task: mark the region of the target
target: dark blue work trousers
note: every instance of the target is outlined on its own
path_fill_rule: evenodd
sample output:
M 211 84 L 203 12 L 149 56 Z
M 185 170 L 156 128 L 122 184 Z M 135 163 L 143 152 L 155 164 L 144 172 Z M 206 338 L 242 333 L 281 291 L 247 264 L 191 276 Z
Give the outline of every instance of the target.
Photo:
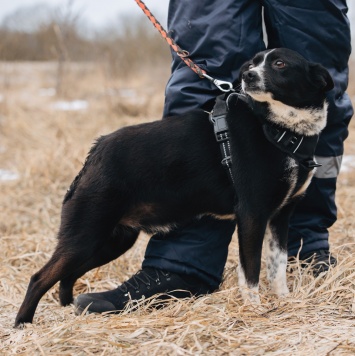
M 329 249 L 328 229 L 336 220 L 335 189 L 343 152 L 343 143 L 348 134 L 348 124 L 352 115 L 352 108 L 349 96 L 345 93 L 348 82 L 348 61 L 351 50 L 349 22 L 347 18 L 346 0 L 203 0 L 199 1 L 183 0 L 170 0 L 168 23 L 169 32 L 180 47 L 188 51 L 192 59 L 212 76 L 219 79 L 235 82 L 242 64 L 251 58 L 258 52 L 266 49 L 263 37 L 263 21 L 267 32 L 267 48 L 285 47 L 295 50 L 309 60 L 320 63 L 328 69 L 334 79 L 335 87 L 328 95 L 329 106 L 327 127 L 321 134 L 316 153 L 317 159 L 323 165 L 315 175 L 305 197 L 297 207 L 290 225 L 288 252 L 290 256 L 297 254 L 303 241 L 301 254 L 321 249 Z M 154 235 L 148 245 L 143 265 L 197 276 L 216 289 L 220 283 L 228 252 L 228 246 L 235 228 L 232 222 L 215 220 L 209 217 L 205 217 L 164 235 Z M 221 93 L 207 80 L 202 80 L 173 53 L 172 74 L 166 88 L 164 116 L 179 114 L 204 105 Z M 264 22 L 261 16 L 264 8 Z

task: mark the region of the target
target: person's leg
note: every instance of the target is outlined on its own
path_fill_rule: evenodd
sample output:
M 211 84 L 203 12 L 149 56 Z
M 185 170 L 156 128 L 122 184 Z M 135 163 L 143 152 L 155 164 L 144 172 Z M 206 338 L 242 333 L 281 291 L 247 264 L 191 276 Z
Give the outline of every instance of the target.
M 169 33 L 179 46 L 190 53 L 190 58 L 211 76 L 221 80 L 236 81 L 241 66 L 258 52 L 266 49 L 263 41 L 262 28 L 261 5 L 259 1 L 251 0 L 230 0 L 222 1 L 214 0 L 202 1 L 180 0 L 170 0 L 168 20 Z M 164 113 L 164 117 L 184 113 L 189 110 L 199 108 L 221 93 L 210 81 L 201 78 L 195 73 L 172 51 L 172 74 L 166 86 Z
M 334 80 L 335 87 L 327 96 L 329 105 L 327 126 L 322 133 L 316 151 L 316 160 L 323 165 L 318 168 L 304 199 L 299 203 L 291 220 L 290 227 L 288 248 L 289 256 L 296 256 L 301 246 L 301 238 L 303 243 L 299 258 L 303 259 L 316 252 L 322 260 L 329 257 L 329 236 L 328 229 L 336 220 L 336 209 L 335 200 L 336 180 L 339 172 L 343 150 L 343 143 L 348 134 L 348 124 L 353 113 L 350 99 L 345 92 L 348 84 L 348 61 L 351 49 L 349 21 L 346 16 L 347 9 L 345 0 L 300 0 L 296 2 L 289 0 L 265 0 L 265 18 L 268 35 L 268 44 L 269 48 L 280 47 L 286 47 L 297 51 L 307 59 L 321 64 L 328 69 Z
M 152 237 L 148 245 L 141 271 L 115 290 L 102 293 L 80 295 L 76 301 L 79 311 L 89 306 L 88 311 L 102 312 L 106 310 L 101 300 L 106 300 L 118 310 L 123 309 L 130 297 L 136 299 L 166 292 L 176 295 L 170 291 L 183 288 L 194 294 L 204 294 L 215 290 L 220 284 L 230 242 L 235 226 L 231 221 L 216 220 L 211 217 L 204 217 L 190 223 L 163 236 L 159 234 Z M 179 46 L 190 53 L 190 57 L 213 77 L 224 80 L 233 81 L 237 79 L 239 68 L 256 53 L 266 48 L 262 39 L 261 14 L 261 5 L 259 1 L 251 0 L 202 1 L 180 0 L 170 0 L 168 21 L 169 32 Z M 164 117 L 180 114 L 204 106 L 207 102 L 212 101 L 219 92 L 208 80 L 202 79 L 183 63 L 179 57 L 173 53 L 172 74 L 166 88 L 166 96 L 164 110 Z M 185 292 L 177 296 L 187 296 Z
M 174 0 L 170 2 L 168 23 L 169 32 L 178 45 L 189 52 L 192 59 L 212 76 L 216 78 L 233 82 L 238 76 L 239 68 L 256 53 L 265 49 L 265 45 L 262 38 L 262 29 L 261 6 L 258 1 L 250 0 L 206 1 L 202 2 L 186 0 Z M 228 252 L 228 246 L 235 228 L 235 223 L 224 220 L 217 220 L 210 217 L 204 217 L 176 230 L 164 236 L 156 235 L 151 238 L 146 251 L 143 267 L 152 267 L 186 275 L 192 275 L 207 283 L 211 290 L 217 289 L 222 279 L 222 275 Z M 208 102 L 213 101 L 218 92 L 212 83 L 207 80 L 202 79 L 186 66 L 176 54 L 172 52 L 173 56 L 171 77 L 166 87 L 164 113 L 165 117 L 184 113 L 189 110 L 202 107 Z

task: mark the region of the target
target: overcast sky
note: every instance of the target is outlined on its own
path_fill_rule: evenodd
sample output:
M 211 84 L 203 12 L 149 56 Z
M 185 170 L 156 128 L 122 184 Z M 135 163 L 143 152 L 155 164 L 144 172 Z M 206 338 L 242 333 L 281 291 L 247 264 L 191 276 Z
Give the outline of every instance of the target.
M 89 22 L 96 26 L 102 26 L 114 19 L 119 15 L 130 14 L 130 15 L 134 14 L 143 16 L 143 12 L 137 5 L 134 0 L 73 0 L 73 10 L 81 10 L 80 12 L 83 18 L 89 20 Z M 17 10 L 25 7 L 29 7 L 41 3 L 53 6 L 65 5 L 69 0 L 0 0 L 0 22 L 8 15 Z M 146 0 L 144 1 L 147 6 L 158 18 L 161 23 L 165 22 L 166 13 L 169 1 L 167 0 Z
M 86 19 L 91 24 L 97 27 L 103 26 L 108 23 L 112 22 L 119 15 L 123 15 L 127 14 L 141 16 L 143 20 L 143 14 L 141 10 L 137 5 L 134 0 L 73 0 L 73 6 L 74 10 L 81 10 L 82 18 Z M 0 0 L 0 22 L 8 15 L 17 10 L 25 7 L 29 7 L 40 3 L 55 6 L 64 5 L 68 3 L 68 0 Z M 169 0 L 144 0 L 149 9 L 151 9 L 161 23 L 166 27 L 166 16 Z M 349 8 L 349 17 L 352 21 L 353 43 L 355 38 L 355 0 L 349 0 L 347 1 Z M 199 0 L 190 0 L 194 2 Z
M 82 9 L 84 18 L 88 19 L 93 24 L 98 26 L 103 25 L 114 18 L 119 14 L 140 14 L 141 11 L 138 7 L 134 0 L 73 0 L 74 9 Z M 56 6 L 67 2 L 69 0 L 0 0 L 0 21 L 7 15 L 16 10 L 22 7 L 27 7 L 35 4 L 44 3 Z M 146 5 L 158 16 L 160 21 L 164 23 L 169 0 L 145 0 Z M 355 0 L 348 0 L 349 11 L 350 9 L 349 17 L 355 19 L 352 12 L 355 12 Z M 190 0 L 194 2 L 199 0 Z

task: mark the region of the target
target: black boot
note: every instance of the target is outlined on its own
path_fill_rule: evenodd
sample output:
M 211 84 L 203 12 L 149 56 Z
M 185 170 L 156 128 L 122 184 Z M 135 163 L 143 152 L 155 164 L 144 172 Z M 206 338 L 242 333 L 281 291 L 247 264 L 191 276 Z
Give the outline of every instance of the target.
M 322 272 L 326 272 L 329 270 L 330 266 L 334 267 L 337 265 L 337 261 L 335 257 L 334 257 L 330 254 L 329 250 L 322 249 L 320 250 L 314 251 L 309 253 L 301 254 L 299 258 L 302 261 L 301 266 L 304 267 L 311 263 L 312 265 L 311 266 L 313 274 L 316 277 L 322 273 Z
M 146 267 L 141 270 L 120 286 L 114 290 L 98 293 L 92 293 L 82 294 L 77 297 L 74 302 L 76 309 L 75 311 L 77 315 L 81 314 L 86 307 L 89 313 L 101 313 L 110 311 L 117 312 L 123 311 L 128 302 L 148 298 L 157 294 L 166 293 L 157 297 L 158 300 L 166 300 L 172 297 L 179 298 L 185 298 L 193 296 L 198 296 L 214 292 L 211 288 L 197 277 L 169 272 L 157 269 Z

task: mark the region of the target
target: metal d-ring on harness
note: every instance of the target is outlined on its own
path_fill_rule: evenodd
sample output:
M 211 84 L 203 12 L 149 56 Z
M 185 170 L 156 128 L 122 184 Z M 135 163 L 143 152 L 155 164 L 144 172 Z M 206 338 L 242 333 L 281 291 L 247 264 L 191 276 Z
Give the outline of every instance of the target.
M 201 68 L 189 58 L 189 52 L 180 48 L 170 36 L 147 7 L 142 0 L 135 0 L 135 1 L 152 23 L 156 29 L 160 32 L 161 35 L 176 53 L 186 65 L 192 69 L 201 79 L 205 78 L 212 82 L 217 88 L 223 92 L 228 92 L 233 91 L 233 85 L 229 82 L 216 79 L 208 75 L 205 70 Z

